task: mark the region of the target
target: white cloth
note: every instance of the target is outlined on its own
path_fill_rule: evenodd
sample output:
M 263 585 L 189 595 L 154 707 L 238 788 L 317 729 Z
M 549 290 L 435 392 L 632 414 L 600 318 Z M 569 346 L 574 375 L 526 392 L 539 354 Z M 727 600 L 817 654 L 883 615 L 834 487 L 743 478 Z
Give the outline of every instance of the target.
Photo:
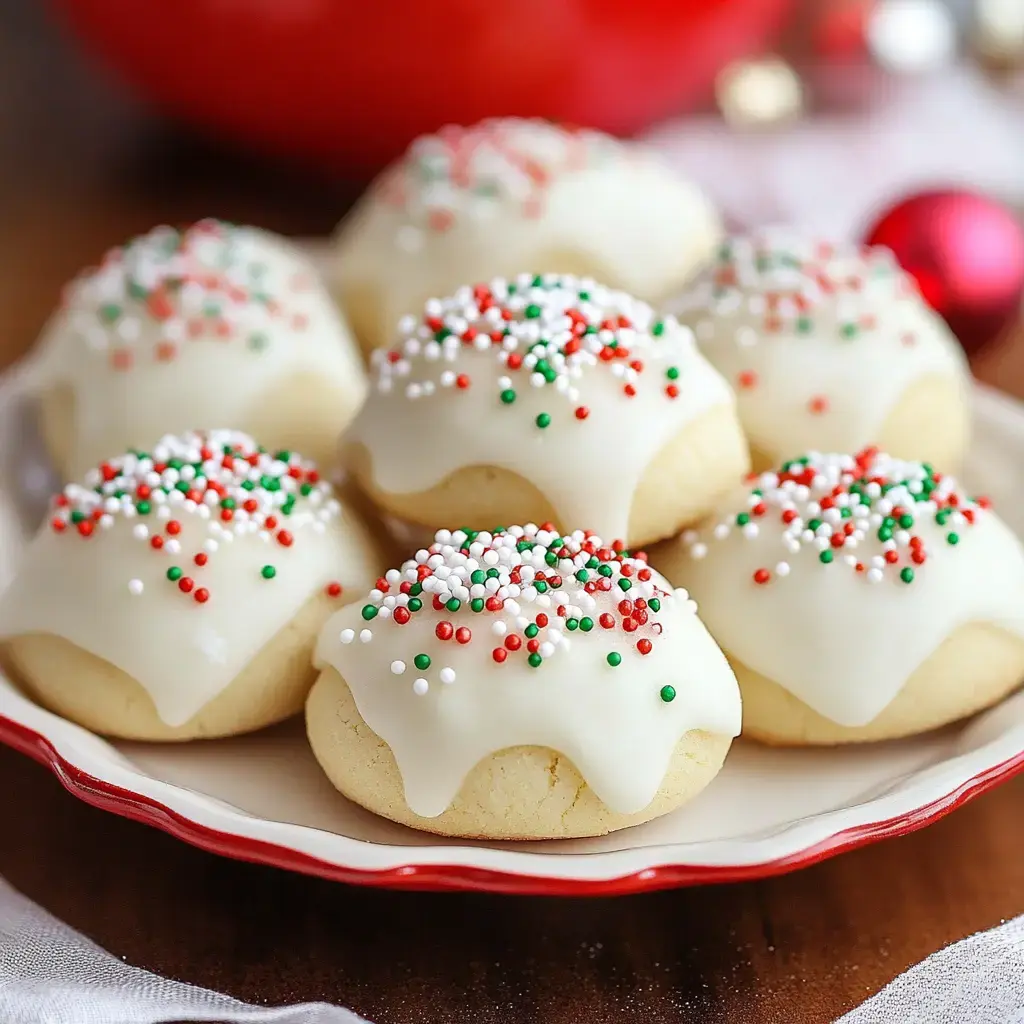
M 717 118 L 681 119 L 662 124 L 645 139 L 684 174 L 700 185 L 721 210 L 731 228 L 738 229 L 770 223 L 790 223 L 833 239 L 859 238 L 877 215 L 906 194 L 929 188 L 966 187 L 1001 198 L 1011 204 L 1024 206 L 1024 87 L 999 89 L 971 67 L 956 67 L 926 78 L 871 78 L 858 109 L 812 115 L 784 127 L 735 132 Z
M 884 989 L 861 1006 L 840 1019 L 836 1024 L 1022 1024 L 1024 1020 L 1024 916 L 1020 916 L 992 930 L 976 934 L 939 951 L 898 977 Z
M 0 1023 L 5 1024 L 160 1024 L 179 1020 L 265 1024 L 368 1024 L 347 1010 L 321 1003 L 272 1008 L 256 1007 L 206 989 L 164 979 L 122 962 L 24 897 L 0 879 Z M 836 1024 L 1023 1024 L 1024 1020 L 1024 915 L 996 929 L 975 935 L 936 953 L 900 977 Z
M 41 909 L 0 879 L 0 1023 L 5 1024 L 158 1024 L 177 1021 L 211 1021 L 244 1024 L 367 1024 L 347 1009 L 321 1003 L 272 1008 L 257 1007 L 211 991 L 162 978 L 126 964 Z

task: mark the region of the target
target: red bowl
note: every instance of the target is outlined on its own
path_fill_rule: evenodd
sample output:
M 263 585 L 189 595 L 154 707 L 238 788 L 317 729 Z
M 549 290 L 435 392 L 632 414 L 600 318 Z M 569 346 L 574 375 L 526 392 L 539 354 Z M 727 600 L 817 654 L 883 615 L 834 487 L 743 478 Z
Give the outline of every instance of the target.
M 448 123 L 470 123 L 490 115 L 532 115 L 626 134 L 708 99 L 716 73 L 728 62 L 770 46 L 794 7 L 795 0 L 519 0 L 511 4 L 480 0 L 179 0 L 140 8 L 139 0 L 55 0 L 72 29 L 134 88 L 169 113 L 249 144 L 347 170 L 369 171 L 398 155 L 413 137 Z

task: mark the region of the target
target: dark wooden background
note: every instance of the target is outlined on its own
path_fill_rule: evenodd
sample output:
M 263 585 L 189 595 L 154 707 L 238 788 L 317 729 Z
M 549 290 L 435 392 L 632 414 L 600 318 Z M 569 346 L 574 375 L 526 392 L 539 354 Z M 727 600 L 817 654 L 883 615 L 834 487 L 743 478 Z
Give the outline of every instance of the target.
M 797 1024 L 826 1022 L 862 1001 L 906 967 L 952 941 L 1024 911 L 1024 778 L 1007 784 L 922 832 L 861 850 L 799 873 L 762 882 L 607 899 L 556 899 L 384 892 L 351 888 L 212 857 L 151 829 L 93 810 L 68 796 L 45 769 L 0 748 L 0 874 L 39 903 L 131 963 L 263 1004 L 318 999 L 342 1003 L 380 1024 L 680 1024 Z M 80 61 L 32 0 L 0 0 L 0 362 L 8 362 L 30 345 L 65 280 L 108 246 L 159 221 L 180 222 L 211 214 L 291 233 L 324 233 L 333 226 L 354 190 L 200 141 L 141 110 Z M 1012 337 L 975 363 L 979 376 L 1024 396 L 1024 343 Z

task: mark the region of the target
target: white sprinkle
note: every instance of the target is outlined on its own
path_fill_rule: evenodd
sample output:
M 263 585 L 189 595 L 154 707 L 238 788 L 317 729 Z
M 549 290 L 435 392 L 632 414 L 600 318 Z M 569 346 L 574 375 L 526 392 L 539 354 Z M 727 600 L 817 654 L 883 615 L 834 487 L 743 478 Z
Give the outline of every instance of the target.
M 355 638 L 355 630 L 348 628 L 342 631 L 339 636 L 339 639 L 342 644 L 350 644 Z
M 445 684 L 450 684 L 455 682 L 456 678 L 456 674 L 454 670 L 449 667 L 445 667 L 440 670 L 439 677 L 441 682 Z
M 143 594 L 144 586 L 143 581 L 137 578 L 133 578 L 128 583 L 129 592 L 133 595 L 137 596 Z
M 390 669 L 392 673 L 396 675 L 402 675 L 406 670 L 406 664 L 400 660 L 396 660 L 391 663 Z
M 420 696 L 425 695 L 429 689 L 429 684 L 426 678 L 420 677 L 414 681 L 412 688 L 415 695 Z
M 775 574 L 781 577 L 789 576 L 790 571 L 790 567 L 789 563 L 782 561 L 777 564 L 775 568 Z

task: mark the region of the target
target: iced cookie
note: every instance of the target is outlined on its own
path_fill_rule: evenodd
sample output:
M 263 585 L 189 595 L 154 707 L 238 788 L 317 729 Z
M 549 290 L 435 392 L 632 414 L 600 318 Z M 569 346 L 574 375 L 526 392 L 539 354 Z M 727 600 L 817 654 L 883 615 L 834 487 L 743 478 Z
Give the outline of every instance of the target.
M 651 301 L 664 298 L 683 283 L 712 254 L 721 234 L 717 213 L 695 186 L 671 171 L 653 152 L 594 131 L 569 130 L 541 121 L 508 118 L 485 121 L 470 127 L 451 126 L 414 142 L 405 156 L 385 172 L 339 228 L 333 284 L 366 351 L 390 343 L 393 326 L 402 315 L 417 312 L 430 296 L 449 293 L 464 282 L 512 275 L 524 269 L 590 275 Z
M 40 402 L 42 432 L 58 470 L 75 480 L 103 458 L 133 446 L 151 446 L 166 434 L 193 429 L 239 428 L 272 446 L 298 450 L 327 467 L 339 432 L 353 416 L 365 393 L 365 376 L 358 350 L 307 260 L 283 240 L 260 230 L 207 220 L 182 231 L 162 226 L 106 254 L 99 268 L 85 273 L 68 287 L 63 303 L 44 331 L 33 375 Z
M 310 658 L 319 628 L 336 608 L 367 590 L 381 565 L 368 531 L 338 500 L 310 463 L 287 451 L 268 453 L 237 431 L 164 437 L 150 452 L 132 452 L 102 464 L 56 497 L 51 517 L 28 547 L 15 580 L 0 600 L 0 651 L 17 680 L 45 706 L 97 732 L 131 739 L 176 740 L 236 734 L 264 726 L 300 711 L 314 676 Z
M 921 732 L 969 715 L 998 701 L 1024 680 L 1024 548 L 983 499 L 969 498 L 951 479 L 920 463 L 899 461 L 869 449 L 857 455 L 817 455 L 794 460 L 755 479 L 722 520 L 699 535 L 686 534 L 657 554 L 668 578 L 692 591 L 710 632 L 721 645 L 736 672 L 743 693 L 745 734 L 779 744 L 830 744 L 892 738 Z
M 741 722 L 737 681 L 684 591 L 675 591 L 644 562 L 579 531 L 562 537 L 546 524 L 494 532 L 439 531 L 435 542 L 379 581 L 367 600 L 332 617 L 321 632 L 315 657 L 321 673 L 307 702 L 307 728 L 313 751 L 329 778 L 343 794 L 377 814 L 439 834 L 496 839 L 529 839 L 598 835 L 659 816 L 689 800 L 716 775 Z
M 429 301 L 419 316 L 404 317 L 392 349 L 374 352 L 370 396 L 347 435 L 345 455 L 359 483 L 381 507 L 395 516 L 436 529 L 452 523 L 487 529 L 496 523 L 553 521 L 562 529 L 580 522 L 634 547 L 670 535 L 708 511 L 747 471 L 747 451 L 729 386 L 696 350 L 690 331 L 626 294 L 572 276 L 528 275 L 460 289 L 451 297 Z
M 698 281 L 667 308 L 695 329 L 699 347 L 736 390 L 740 415 L 750 443 L 755 469 L 765 469 L 800 451 L 855 451 L 871 443 L 899 457 L 928 460 L 941 469 L 955 469 L 966 451 L 969 426 L 969 376 L 963 352 L 943 321 L 922 300 L 911 277 L 901 270 L 887 249 L 830 245 L 788 230 L 775 229 L 756 235 L 729 239 Z

